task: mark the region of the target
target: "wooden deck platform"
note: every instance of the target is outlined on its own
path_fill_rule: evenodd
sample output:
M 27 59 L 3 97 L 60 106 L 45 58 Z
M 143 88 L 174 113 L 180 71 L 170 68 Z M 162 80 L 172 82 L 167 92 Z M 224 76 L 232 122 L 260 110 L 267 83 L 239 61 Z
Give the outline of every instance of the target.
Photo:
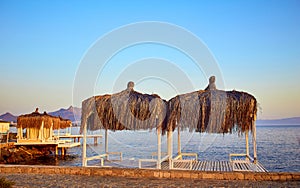
M 77 142 L 80 142 L 80 139 L 83 138 L 83 135 L 55 135 L 55 137 L 59 138 L 57 139 L 63 138 L 67 138 L 74 139 L 74 141 L 75 143 L 77 138 Z M 98 142 L 98 138 L 100 139 L 104 136 L 100 135 L 87 135 L 87 138 L 94 138 L 94 144 L 96 145 Z
M 17 143 L 14 143 L 14 145 L 19 146 L 32 146 L 49 147 L 55 147 L 55 155 L 57 155 L 59 154 L 58 150 L 60 149 L 61 150 L 61 154 L 63 157 L 66 153 L 66 149 L 69 148 L 76 147 L 80 146 L 80 142 L 75 142 L 67 143 L 62 140 L 57 140 L 59 141 L 48 141 L 44 142 L 32 141 L 25 141 Z
M 239 161 L 234 162 L 226 161 L 193 161 L 191 162 L 191 166 L 190 168 L 190 163 L 186 162 L 178 162 L 174 163 L 173 169 L 180 170 L 184 170 L 205 171 L 209 171 L 228 172 L 239 171 L 260 172 L 268 172 L 263 166 L 262 164 L 258 163 L 257 164 L 251 163 L 247 163 Z M 122 161 L 116 161 L 104 160 L 104 166 L 108 167 L 107 166 L 123 168 L 138 168 L 138 160 L 130 160 L 126 159 Z M 148 168 L 154 169 L 156 168 L 156 164 L 154 162 L 144 163 L 143 168 L 150 169 Z M 170 169 L 169 168 L 169 162 L 166 161 L 161 163 L 161 169 L 166 170 Z M 100 162 L 99 165 L 95 165 L 99 167 L 100 167 Z
M 248 162 L 250 163 L 239 161 L 232 162 L 228 161 L 193 161 L 190 167 L 190 164 L 186 162 L 178 162 L 174 163 L 173 169 L 185 170 L 189 170 L 206 171 L 233 171 L 243 171 L 262 172 L 267 172 L 267 170 L 259 163 L 256 164 Z M 169 169 L 169 162 L 162 162 L 162 169 Z

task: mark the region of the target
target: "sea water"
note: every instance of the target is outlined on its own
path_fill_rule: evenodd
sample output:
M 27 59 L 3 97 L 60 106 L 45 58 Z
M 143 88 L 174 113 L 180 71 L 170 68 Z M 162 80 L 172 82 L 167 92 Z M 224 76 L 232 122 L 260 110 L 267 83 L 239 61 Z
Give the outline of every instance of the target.
M 259 161 L 268 171 L 281 172 L 300 172 L 300 126 L 287 126 L 257 126 L 257 156 Z M 187 130 L 180 132 L 181 146 L 181 152 L 197 153 L 199 160 L 229 161 L 229 153 L 245 153 L 245 135 L 236 133 L 228 134 L 213 134 L 190 132 Z M 150 159 L 152 152 L 157 152 L 157 139 L 156 130 L 150 131 L 117 131 L 115 132 L 109 131 L 108 138 L 108 148 L 110 152 L 123 152 L 123 159 L 127 160 Z M 78 147 L 67 149 L 68 156 L 64 159 L 52 160 L 45 160 L 41 163 L 47 165 L 72 166 L 81 166 L 82 146 Z M 87 157 L 104 153 L 104 130 L 88 131 L 88 134 L 102 134 L 103 136 L 98 145 L 94 145 L 94 140 L 91 138 L 87 140 Z M 177 143 L 178 134 L 176 130 L 173 134 L 173 156 L 175 156 L 178 150 Z M 161 139 L 162 152 L 167 152 L 167 139 L 165 134 Z M 72 129 L 62 130 L 60 134 L 67 132 L 73 134 L 79 134 L 79 127 L 73 127 Z M 249 134 L 249 141 L 250 155 L 253 155 L 252 137 Z M 91 165 L 100 161 L 90 161 Z

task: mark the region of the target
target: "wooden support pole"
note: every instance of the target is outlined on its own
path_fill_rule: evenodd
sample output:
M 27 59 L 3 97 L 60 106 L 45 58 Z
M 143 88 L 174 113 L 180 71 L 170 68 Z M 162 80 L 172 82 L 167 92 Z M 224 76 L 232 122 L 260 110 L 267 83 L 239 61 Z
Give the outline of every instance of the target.
M 161 127 L 157 127 L 157 144 L 158 144 L 157 148 L 158 146 L 157 151 L 157 168 L 160 169 L 161 169 Z
M 256 122 L 255 124 L 256 119 L 256 115 L 255 115 L 253 124 L 252 129 L 252 134 L 253 148 L 254 162 L 255 164 L 257 161 L 257 153 L 256 138 Z
M 108 131 L 106 128 L 105 133 L 105 153 L 108 153 Z
M 9 141 L 9 136 L 10 132 L 9 131 L 7 132 L 6 143 L 10 142 Z
M 250 131 L 246 130 L 245 132 L 246 146 L 246 160 L 249 160 L 249 136 L 248 132 Z
M 21 125 L 17 130 L 17 143 L 20 138 L 20 140 L 23 139 L 23 130 Z
M 40 128 L 39 133 L 40 134 L 39 137 L 43 143 L 44 141 L 44 122 L 43 120 Z
M 178 150 L 177 148 L 178 155 L 181 155 L 181 146 L 180 133 L 180 128 L 178 125 L 177 129 L 178 137 L 178 142 L 177 146 L 178 144 Z M 179 158 L 182 159 L 182 157 Z M 177 124 L 177 123 L 176 122 L 176 124 Z
M 108 131 L 109 130 L 105 129 L 105 152 L 107 155 L 106 159 L 109 160 L 108 149 Z
M 86 141 L 87 137 L 87 127 L 86 122 L 83 126 L 83 144 L 82 159 L 82 166 L 85 166 L 83 167 L 87 166 L 86 150 L 87 149 L 86 145 L 87 143 L 87 139 Z
M 49 139 L 52 140 L 53 140 L 53 121 L 50 128 L 50 132 Z
M 167 138 L 168 152 L 169 167 L 171 167 L 172 159 L 172 155 L 173 149 L 172 145 L 173 146 L 172 136 L 173 132 L 174 131 L 170 130 L 167 132 Z
M 55 155 L 58 156 L 58 145 L 56 145 L 55 148 Z

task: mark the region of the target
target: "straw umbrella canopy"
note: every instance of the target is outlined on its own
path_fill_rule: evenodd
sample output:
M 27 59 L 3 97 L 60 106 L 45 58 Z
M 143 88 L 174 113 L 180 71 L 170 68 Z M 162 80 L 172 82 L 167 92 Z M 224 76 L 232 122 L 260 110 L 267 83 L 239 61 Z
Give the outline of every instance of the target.
M 165 117 L 167 108 L 167 102 L 155 94 L 150 95 L 148 94 L 143 94 L 133 90 L 134 84 L 133 82 L 129 82 L 126 89 L 120 92 L 115 94 L 109 95 L 94 96 L 83 101 L 82 104 L 82 116 L 81 131 L 86 123 L 87 125 L 87 130 L 94 130 L 103 129 L 115 131 L 118 130 L 142 130 L 151 129 L 159 127 L 165 127 L 166 121 Z
M 189 131 L 216 133 L 230 133 L 233 131 L 237 131 L 240 133 L 251 130 L 254 125 L 257 111 L 257 102 L 254 96 L 247 93 L 233 90 L 234 91 L 229 91 L 217 90 L 214 83 L 215 79 L 211 77 L 209 86 L 205 90 L 201 90 L 176 96 L 168 101 L 168 114 L 167 118 L 168 120 L 166 126 L 163 130 L 174 130 L 178 125 L 183 129 L 189 129 Z
M 72 124 L 72 122 L 70 120 L 64 119 L 60 117 L 52 116 L 46 113 L 47 112 L 41 113 L 39 113 L 37 109 L 36 111 L 30 114 L 20 115 L 17 119 L 17 128 L 18 128 L 22 127 L 23 129 L 26 128 L 39 128 L 42 124 L 43 121 L 44 123 L 44 128 L 49 128 L 53 125 L 53 129 L 58 129 L 70 127 Z

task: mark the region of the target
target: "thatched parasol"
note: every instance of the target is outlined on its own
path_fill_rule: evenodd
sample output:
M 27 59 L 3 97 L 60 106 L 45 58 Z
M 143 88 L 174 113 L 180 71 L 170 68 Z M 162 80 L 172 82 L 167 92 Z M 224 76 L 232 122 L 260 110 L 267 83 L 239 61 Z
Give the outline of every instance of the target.
M 17 128 L 18 128 L 22 127 L 23 129 L 26 128 L 34 128 L 32 127 L 39 128 L 42 124 L 43 121 L 44 123 L 44 127 L 46 128 L 50 128 L 53 124 L 53 129 L 61 129 L 69 127 L 72 125 L 72 122 L 69 120 L 64 119 L 60 117 L 51 116 L 45 112 L 43 113 L 39 113 L 37 109 L 36 111 L 30 114 L 20 115 L 17 120 Z
M 89 130 L 94 130 L 103 129 L 116 131 L 117 130 L 123 130 L 125 129 L 130 130 L 151 129 L 159 127 L 164 127 L 167 103 L 166 101 L 161 99 L 158 95 L 154 94 L 151 95 L 147 94 L 143 94 L 133 90 L 134 84 L 133 82 L 128 82 L 127 89 L 115 94 L 111 95 L 94 96 L 83 101 L 82 104 L 82 114 L 81 131 L 86 123 Z
M 64 118 L 59 117 L 60 121 L 59 127 L 56 129 L 64 129 L 72 126 L 72 124 L 71 120 L 67 119 L 62 119 Z
M 211 76 L 209 85 L 205 90 L 201 90 L 177 96 L 168 101 L 168 117 L 167 115 L 168 122 L 163 130 L 175 129 L 179 125 L 182 129 L 187 128 L 191 131 L 214 133 L 227 133 L 236 130 L 239 132 L 244 132 L 252 129 L 257 111 L 257 101 L 253 96 L 245 92 L 217 90 L 215 86 L 215 78 Z

